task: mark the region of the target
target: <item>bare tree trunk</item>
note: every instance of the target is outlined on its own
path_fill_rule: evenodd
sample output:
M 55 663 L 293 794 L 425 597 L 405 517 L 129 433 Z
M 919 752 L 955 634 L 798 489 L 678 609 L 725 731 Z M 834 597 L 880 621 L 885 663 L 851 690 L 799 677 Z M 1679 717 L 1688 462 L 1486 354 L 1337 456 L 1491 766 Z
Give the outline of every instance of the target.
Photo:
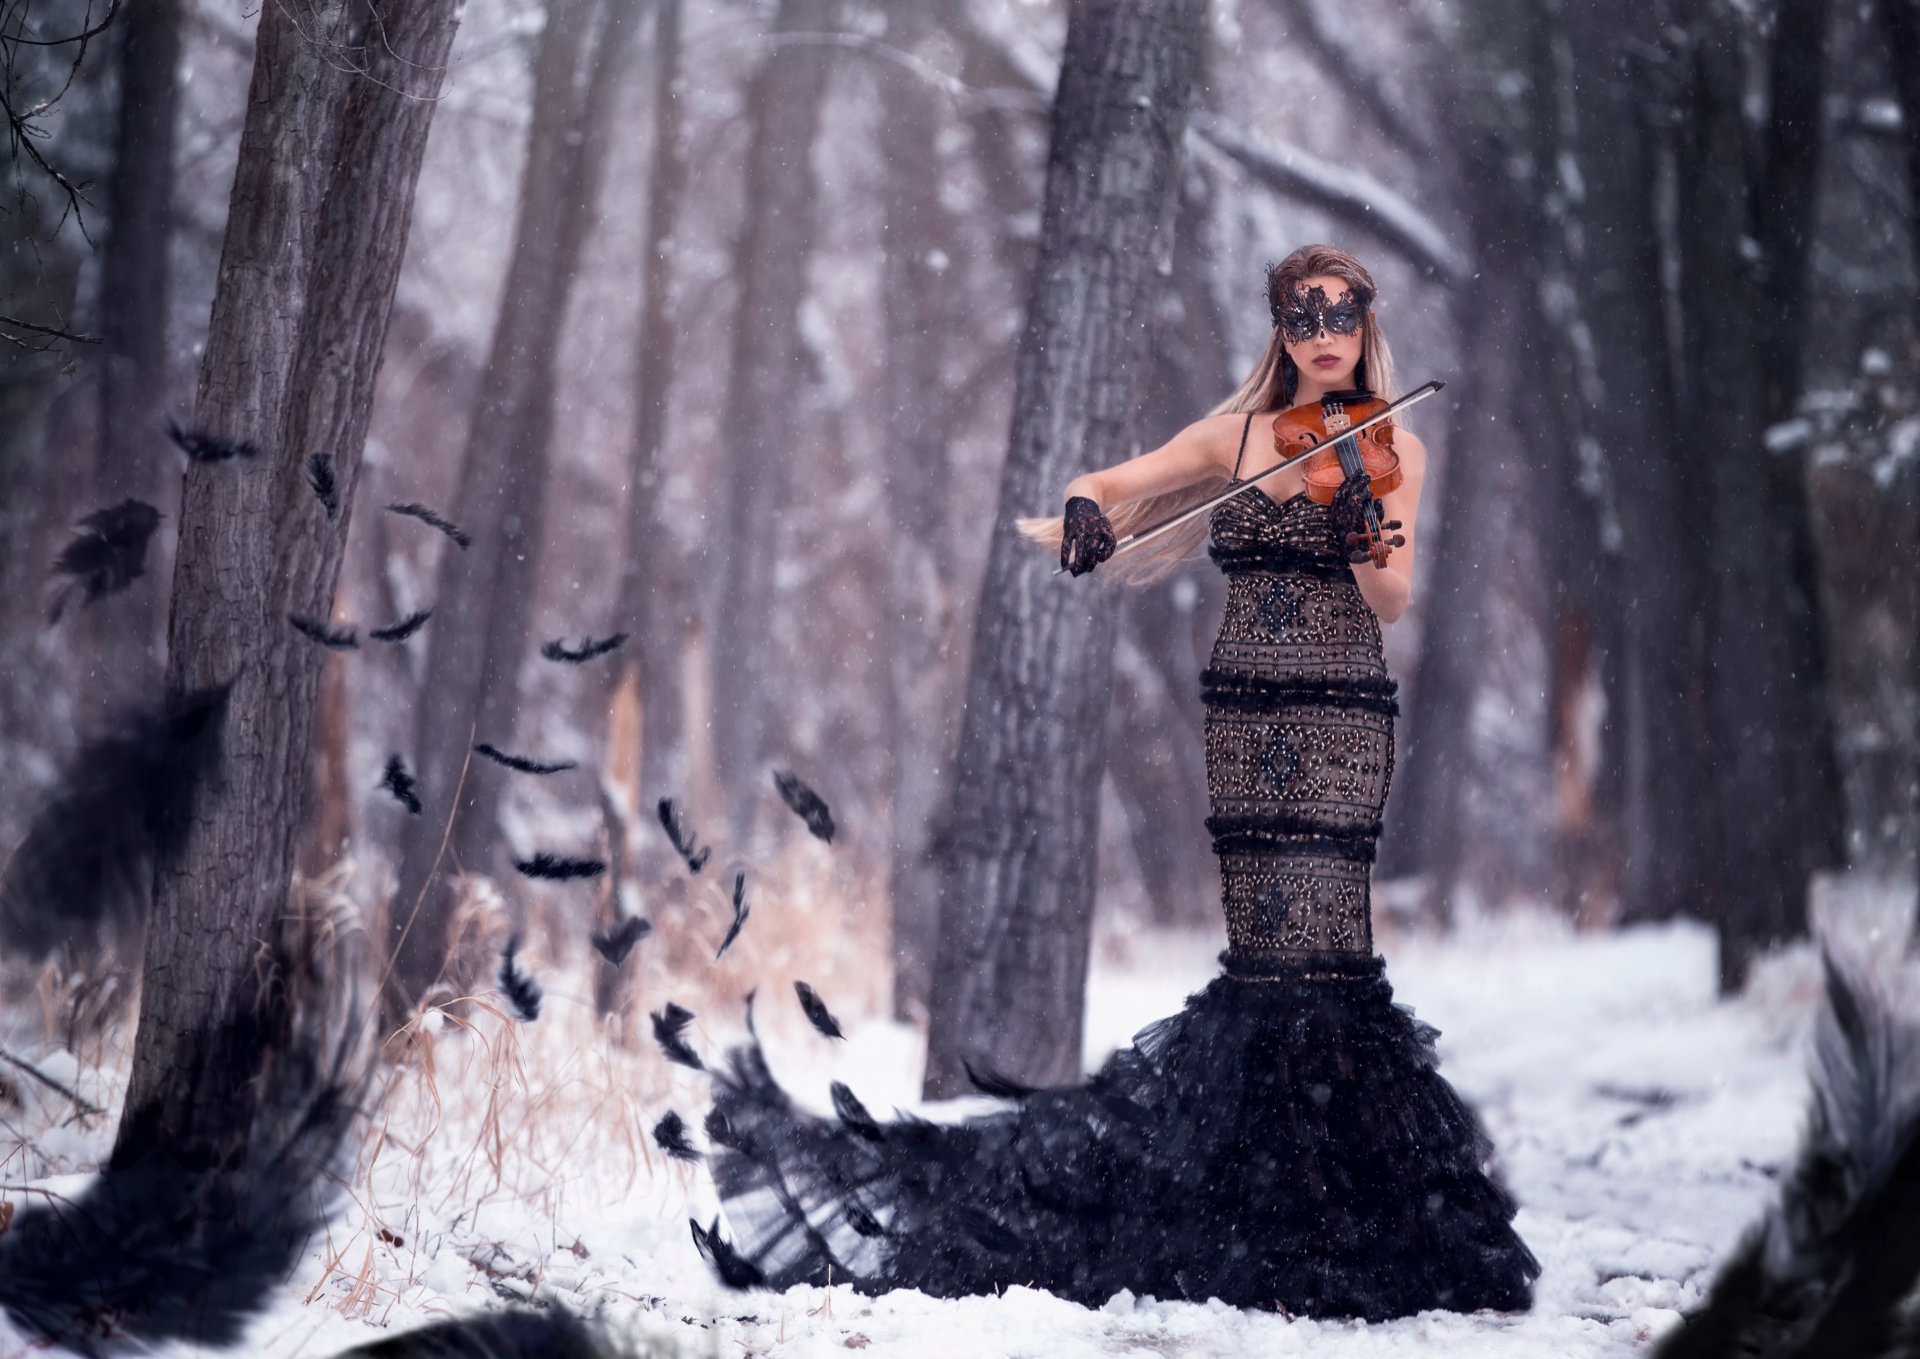
M 889 895 L 893 930 L 893 1009 L 897 1018 L 914 1019 L 926 1011 L 938 938 L 938 883 L 928 851 L 932 822 L 953 744 L 955 671 L 949 659 L 954 609 L 954 547 L 946 524 L 951 481 L 945 429 L 937 417 L 952 306 L 945 280 L 952 238 L 939 197 L 943 163 L 937 153 L 942 98 L 917 75 L 888 67 L 879 71 L 886 113 L 879 127 L 879 151 L 886 173 L 883 207 L 886 246 L 881 285 L 887 339 L 884 390 L 887 446 L 883 456 L 887 513 L 894 536 L 887 582 L 891 598 L 887 730 L 892 793 Z M 933 7 L 929 0 L 890 6 L 889 39 L 909 52 L 929 33 Z
M 651 97 L 653 121 L 645 246 L 635 381 L 636 412 L 631 451 L 631 480 L 618 616 L 638 629 L 639 636 L 616 673 L 620 683 L 636 685 L 643 719 L 635 806 L 644 806 L 645 795 L 679 788 L 685 776 L 685 722 L 681 651 L 697 603 L 685 562 L 676 550 L 660 504 L 665 488 L 664 446 L 677 346 L 673 317 L 676 251 L 674 243 L 687 177 L 680 102 L 675 87 L 680 70 L 682 0 L 659 0 L 655 23 Z
M 1606 695 L 1608 715 L 1602 737 L 1617 808 L 1620 918 L 1661 919 L 1698 909 L 1708 869 L 1694 821 L 1715 795 L 1706 763 L 1687 757 L 1700 729 L 1705 681 L 1698 584 L 1713 570 L 1696 525 L 1704 494 L 1700 466 L 1681 437 L 1673 352 L 1668 342 L 1663 257 L 1660 101 L 1649 101 L 1638 79 L 1641 51 L 1622 41 L 1618 8 L 1587 0 L 1566 10 L 1566 41 L 1580 98 L 1573 143 L 1582 182 L 1580 253 L 1572 278 L 1592 342 L 1600 399 L 1586 409 L 1594 441 L 1589 478 L 1598 496 L 1602 538 L 1613 540 L 1619 573 L 1614 607 L 1622 652 Z M 1609 859 L 1614 835 L 1595 846 Z M 1639 14 L 1652 27 L 1654 5 Z
M 102 353 L 97 474 L 92 492 L 103 500 L 132 495 L 148 496 L 168 367 L 167 318 L 174 214 L 172 201 L 180 14 L 179 0 L 148 0 L 125 10 L 119 21 L 120 96 L 116 120 L 114 167 L 109 193 L 109 220 L 101 258 L 99 305 Z
M 1445 923 L 1472 846 L 1481 858 L 1507 856 L 1514 833 L 1475 804 L 1481 758 L 1472 717 L 1489 667 L 1498 545 L 1508 531 L 1503 504 L 1518 494 L 1531 505 L 1538 493 L 1539 463 L 1552 458 L 1560 426 L 1549 397 L 1564 389 L 1544 373 L 1555 356 L 1540 307 L 1540 261 L 1548 256 L 1540 165 L 1550 163 L 1551 92 L 1538 81 L 1517 92 L 1503 86 L 1502 71 L 1551 69 L 1542 54 L 1551 37 L 1543 12 L 1516 3 L 1471 9 L 1454 62 L 1438 75 L 1455 183 L 1475 186 L 1459 204 L 1471 243 L 1472 283 L 1452 300 L 1460 352 L 1458 393 L 1449 410 L 1448 460 L 1436 481 L 1435 522 L 1422 547 L 1426 622 L 1419 657 L 1406 685 L 1413 705 L 1397 741 L 1397 765 L 1377 869 L 1381 876 L 1425 875 L 1424 913 Z M 1519 531 L 1538 533 L 1531 512 Z
M 1780 359 L 1780 345 L 1762 338 L 1774 328 L 1799 324 L 1790 309 L 1806 267 L 1807 244 L 1789 197 L 1811 196 L 1821 83 L 1817 75 L 1774 80 L 1763 159 L 1753 146 L 1743 105 L 1748 82 L 1738 30 L 1731 20 L 1694 29 L 1690 121 L 1679 167 L 1682 285 L 1691 445 L 1707 460 L 1706 510 L 1713 567 L 1707 620 L 1708 694 L 1706 735 L 1717 793 L 1703 817 L 1712 855 L 1707 910 L 1720 932 L 1722 988 L 1738 988 L 1759 951 L 1804 932 L 1810 872 L 1843 859 L 1842 806 L 1828 713 L 1822 643 L 1814 610 L 1813 568 L 1804 470 L 1798 458 L 1767 455 L 1764 430 L 1798 386 L 1797 363 Z M 1776 78 L 1782 63 L 1822 67 L 1825 9 L 1815 0 L 1783 3 L 1772 37 Z M 1768 362 L 1790 364 L 1783 376 L 1769 376 Z M 1741 249 L 1748 239 L 1763 243 L 1756 253 Z
M 1053 563 L 1014 533 L 1014 517 L 1053 506 L 1073 472 L 1118 460 L 1126 451 L 1146 333 L 1157 293 L 1152 274 L 1168 245 L 1185 126 L 1204 27 L 1203 0 L 1081 0 L 1071 9 L 1061 81 L 1054 108 L 1040 255 L 1019 356 L 1015 412 L 975 637 L 961 740 L 934 847 L 940 871 L 941 934 L 932 1000 L 925 1092 L 940 1097 L 965 1089 L 968 1059 L 1039 1084 L 1075 1078 L 1079 1074 L 1100 778 L 1103 770 L 1116 600 L 1098 581 L 1051 579 Z
M 766 799 L 747 795 L 761 783 L 768 746 L 768 714 L 773 694 L 764 679 L 776 669 L 771 641 L 777 516 L 787 507 L 798 391 L 804 380 L 799 328 L 814 230 L 817 184 L 810 161 L 832 57 L 824 44 L 782 42 L 789 33 L 823 31 L 833 18 L 835 0 L 780 0 L 770 53 L 754 74 L 745 97 L 750 132 L 744 219 L 735 254 L 740 292 L 733 333 L 723 435 L 728 456 L 710 579 L 715 585 L 712 716 L 717 779 L 735 832 L 744 835 Z
M 394 963 L 385 1000 L 389 1019 L 404 1016 L 435 982 L 445 961 L 453 893 L 449 880 L 435 877 L 442 829 L 451 817 L 450 858 L 465 873 L 487 873 L 498 855 L 498 810 L 510 773 L 484 759 L 468 759 L 473 743 L 513 746 L 521 664 L 529 649 L 528 622 L 541 553 L 559 343 L 581 248 L 593 218 L 622 43 L 630 22 L 631 0 L 568 0 L 550 10 L 537 57 L 527 157 L 515 227 L 514 250 L 468 439 L 455 518 L 474 538 L 473 550 L 444 553 L 416 743 L 423 814 L 411 824 L 392 920 Z
M 220 276 L 195 411 L 196 424 L 263 450 L 255 462 L 190 466 L 185 483 L 169 635 L 168 687 L 174 693 L 229 683 L 219 785 L 189 829 L 179 860 L 158 876 L 128 1099 L 164 1109 L 161 1135 L 184 1161 L 208 1147 L 247 1101 L 254 1054 L 215 1051 L 204 1035 L 208 1016 L 231 1012 L 249 981 L 259 940 L 276 936 L 309 792 L 311 732 L 324 654 L 287 626 L 287 613 L 328 614 L 349 523 L 388 314 L 410 225 L 414 187 L 457 18 L 455 0 L 424 0 L 375 14 L 359 6 L 263 7 Z M 331 524 L 305 482 L 304 463 L 315 449 L 333 453 L 343 493 L 344 512 Z M 344 45 L 364 66 L 352 73 L 338 55 Z
M 1907 181 L 1908 235 L 1909 258 L 1915 275 L 1920 275 L 1920 0 L 1879 0 L 1880 15 L 1887 35 L 1891 69 L 1904 132 L 1904 167 Z M 1920 293 L 1909 299 L 1908 355 L 1911 362 L 1920 366 Z M 1914 669 L 1908 678 L 1912 691 L 1920 694 L 1920 636 L 1909 643 Z M 1914 814 L 1920 817 L 1920 779 L 1915 779 L 1915 791 L 1908 794 Z M 1920 773 L 1920 746 L 1908 751 L 1909 768 Z M 1920 919 L 1920 896 L 1915 897 L 1915 916 Z M 1907 477 L 1911 485 L 1915 474 L 1909 470 Z M 1920 844 L 1920 831 L 1915 832 L 1915 841 Z

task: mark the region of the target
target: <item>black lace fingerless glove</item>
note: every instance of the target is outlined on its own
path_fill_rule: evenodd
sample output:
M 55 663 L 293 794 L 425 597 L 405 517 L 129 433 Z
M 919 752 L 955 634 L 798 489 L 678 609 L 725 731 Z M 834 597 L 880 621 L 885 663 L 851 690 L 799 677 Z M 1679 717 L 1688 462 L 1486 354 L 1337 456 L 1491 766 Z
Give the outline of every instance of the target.
M 1092 571 L 1096 565 L 1112 556 L 1116 546 L 1116 538 L 1112 525 L 1093 499 L 1076 495 L 1066 502 L 1064 513 L 1064 527 L 1061 545 L 1061 566 L 1075 576 Z
M 1370 480 L 1363 470 L 1350 476 L 1339 486 L 1329 507 L 1328 522 L 1335 543 L 1342 552 L 1349 551 L 1349 534 L 1364 534 L 1366 513 L 1369 507 L 1377 504 L 1372 495 Z

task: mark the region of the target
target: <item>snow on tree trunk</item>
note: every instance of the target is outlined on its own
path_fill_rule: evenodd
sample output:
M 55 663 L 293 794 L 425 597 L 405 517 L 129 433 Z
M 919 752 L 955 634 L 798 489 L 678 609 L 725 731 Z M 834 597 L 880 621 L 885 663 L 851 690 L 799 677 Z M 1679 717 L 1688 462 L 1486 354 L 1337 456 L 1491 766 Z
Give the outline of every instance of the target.
M 309 798 L 311 733 L 325 654 L 287 625 L 288 612 L 328 616 L 340 567 L 388 315 L 410 224 L 414 189 L 458 14 L 457 0 L 421 0 L 377 15 L 347 4 L 263 7 L 222 261 L 194 416 L 197 426 L 259 447 L 256 460 L 189 467 L 185 480 L 169 633 L 168 687 L 175 692 L 231 682 L 216 792 L 192 824 L 179 860 L 158 878 L 145 958 L 140 1018 L 128 1095 L 129 1107 L 159 1101 L 166 1114 L 158 1132 L 184 1159 L 236 1124 L 236 1107 L 247 1103 L 247 1057 L 188 1043 L 212 1015 L 229 1013 L 253 983 L 255 953 L 286 911 L 295 847 Z M 331 523 L 305 481 L 305 463 L 315 450 L 333 454 L 343 492 L 343 513 Z M 365 69 L 356 75 L 337 56 L 341 49 L 358 52 Z
M 1041 244 L 1018 361 L 1014 417 L 975 634 L 959 748 L 936 839 L 941 915 L 925 1084 L 929 1097 L 966 1090 L 966 1060 L 1042 1084 L 1073 1079 L 1080 1074 L 1082 1021 L 1116 601 L 1105 581 L 1052 576 L 1055 562 L 1016 535 L 1011 522 L 1017 515 L 1055 510 L 1072 475 L 1124 459 L 1158 284 L 1156 270 L 1168 246 L 1183 138 L 1207 9 L 1201 0 L 1080 0 L 1071 10 L 1060 86 L 1054 106 Z

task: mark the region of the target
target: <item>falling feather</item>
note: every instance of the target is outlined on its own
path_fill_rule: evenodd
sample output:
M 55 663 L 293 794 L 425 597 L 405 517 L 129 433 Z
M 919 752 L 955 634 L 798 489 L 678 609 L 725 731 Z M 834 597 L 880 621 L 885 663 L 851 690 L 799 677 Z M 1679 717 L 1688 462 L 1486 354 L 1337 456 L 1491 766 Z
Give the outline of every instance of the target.
M 162 516 L 152 505 L 130 498 L 118 504 L 89 513 L 75 524 L 80 532 L 64 546 L 52 565 L 54 574 L 66 579 L 55 587 L 49 596 L 48 625 L 57 624 L 76 594 L 81 594 L 85 605 L 122 590 L 144 575 L 148 543 Z
M 322 621 L 299 614 L 288 614 L 289 620 L 296 629 L 310 639 L 331 650 L 346 650 L 359 648 L 356 631 L 353 627 L 334 627 Z
M 591 933 L 590 941 L 595 950 L 612 966 L 617 968 L 623 964 L 635 945 L 651 933 L 653 925 L 647 920 L 635 916 L 626 918 L 612 931 Z
M 654 1126 L 652 1134 L 657 1146 L 671 1158 L 690 1163 L 698 1163 L 703 1159 L 702 1154 L 692 1143 L 689 1130 L 677 1112 L 670 1110 Z
M 801 1005 L 812 1026 L 822 1035 L 830 1039 L 844 1039 L 844 1034 L 837 1020 L 811 986 L 803 981 L 795 981 L 795 990 Z
M 340 502 L 336 473 L 331 455 L 324 453 L 314 453 L 307 459 L 306 468 L 308 484 L 324 508 L 329 522 L 337 518 Z
M 763 1285 L 766 1279 L 758 1268 L 738 1254 L 719 1234 L 719 1223 L 717 1215 L 710 1228 L 702 1228 L 696 1220 L 690 1219 L 690 1225 L 697 1250 L 712 1266 L 727 1286 L 742 1289 Z
M 662 796 L 657 805 L 659 818 L 676 851 L 685 859 L 690 873 L 697 874 L 704 866 L 710 854 L 710 847 L 703 847 L 695 852 L 695 835 L 682 824 L 674 798 Z
M 533 978 L 517 966 L 514 958 L 521 939 L 516 935 L 508 942 L 499 967 L 498 978 L 501 988 L 518 1018 L 525 1022 L 533 1022 L 539 1017 L 542 995 L 541 989 Z
M 812 834 L 823 842 L 832 843 L 835 827 L 829 808 L 814 790 L 790 771 L 774 771 L 773 778 L 778 792 L 788 807 L 803 820 Z
M 969 1060 L 963 1059 L 963 1065 L 972 1084 L 983 1093 L 1004 1098 L 1019 1099 L 1036 1093 L 1037 1087 L 1021 1083 L 983 1066 L 978 1068 Z
M 833 1107 L 840 1120 L 852 1131 L 864 1138 L 875 1141 L 880 1140 L 883 1134 L 879 1125 L 864 1105 L 843 1082 L 833 1081 L 830 1088 Z
M 431 617 L 434 609 L 417 611 L 394 623 L 384 627 L 370 630 L 369 635 L 375 640 L 391 643 L 397 643 L 405 640 L 421 629 Z
M 388 760 L 379 786 L 387 791 L 413 815 L 418 815 L 421 810 L 421 803 L 417 795 L 417 785 L 406 769 L 399 754 L 391 754 Z
M 488 743 L 482 742 L 474 745 L 473 749 L 490 760 L 520 772 L 537 775 L 547 775 L 567 771 L 578 767 L 575 761 L 543 762 L 505 752 Z
M 543 880 L 564 881 L 597 877 L 605 871 L 605 862 L 597 859 L 565 857 L 543 851 L 535 853 L 530 859 L 513 861 L 516 870 L 526 877 Z
M 422 504 L 409 502 L 402 504 L 390 504 L 386 507 L 390 512 L 417 519 L 438 530 L 453 540 L 464 552 L 473 541 L 469 533 Z
M 844 1215 L 848 1223 L 856 1232 L 865 1237 L 876 1237 L 885 1234 L 885 1230 L 876 1218 L 868 1211 L 857 1203 L 850 1201 L 844 1207 Z
M 739 935 L 750 914 L 750 907 L 745 904 L 744 893 L 745 872 L 743 870 L 736 873 L 733 891 L 733 900 L 734 918 L 715 956 L 716 962 L 726 953 Z
M 629 634 L 623 632 L 601 639 L 585 638 L 578 648 L 569 648 L 563 639 L 557 639 L 542 645 L 541 654 L 547 660 L 571 664 L 582 664 L 618 649 L 629 639 Z
M 258 449 L 250 443 L 185 428 L 170 417 L 167 428 L 168 436 L 186 455 L 191 461 L 207 464 L 258 457 Z
M 693 1013 L 670 1001 L 663 1010 L 650 1013 L 654 1036 L 669 1060 L 696 1070 L 705 1070 L 704 1063 L 684 1038 L 685 1032 L 695 1017 Z

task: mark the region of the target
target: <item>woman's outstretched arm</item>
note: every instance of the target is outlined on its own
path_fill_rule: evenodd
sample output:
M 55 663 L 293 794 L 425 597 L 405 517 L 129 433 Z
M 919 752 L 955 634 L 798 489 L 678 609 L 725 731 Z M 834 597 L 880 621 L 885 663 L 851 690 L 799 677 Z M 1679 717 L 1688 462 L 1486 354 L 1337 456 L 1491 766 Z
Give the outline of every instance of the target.
M 1080 495 L 1093 499 L 1104 512 L 1122 503 L 1174 491 L 1211 476 L 1231 476 L 1233 459 L 1246 417 L 1240 413 L 1205 418 L 1186 427 L 1161 447 L 1111 467 L 1074 478 L 1064 487 L 1063 501 Z

